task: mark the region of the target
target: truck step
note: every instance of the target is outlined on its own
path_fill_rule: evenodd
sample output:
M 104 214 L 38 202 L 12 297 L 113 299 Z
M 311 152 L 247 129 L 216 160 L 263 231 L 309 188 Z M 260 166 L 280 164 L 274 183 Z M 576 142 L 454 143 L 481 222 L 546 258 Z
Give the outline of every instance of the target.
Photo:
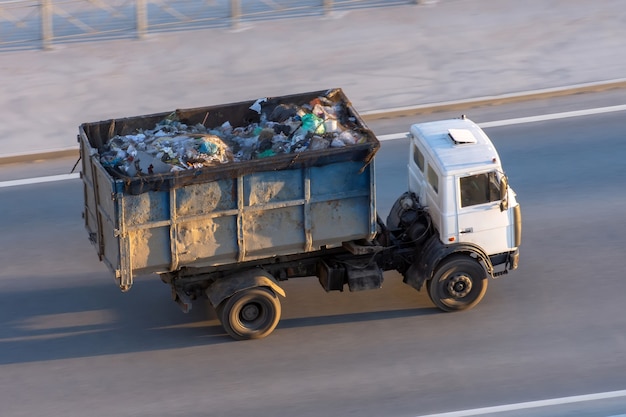
M 360 255 L 373 254 L 381 251 L 384 248 L 380 245 L 368 244 L 365 241 L 364 244 L 357 243 L 356 241 L 350 241 L 348 242 L 343 242 L 343 247 L 351 253 L 355 255 Z

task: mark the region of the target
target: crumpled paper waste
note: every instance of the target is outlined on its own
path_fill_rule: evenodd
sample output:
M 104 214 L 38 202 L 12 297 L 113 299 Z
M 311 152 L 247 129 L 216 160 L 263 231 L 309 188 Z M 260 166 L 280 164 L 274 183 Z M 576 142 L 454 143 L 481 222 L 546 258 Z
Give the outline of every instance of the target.
M 100 160 L 103 166 L 127 176 L 138 176 L 165 173 L 270 157 L 281 154 L 297 153 L 328 148 L 338 148 L 362 143 L 367 139 L 360 133 L 351 129 L 339 122 L 342 109 L 340 104 L 333 103 L 324 97 L 320 97 L 305 105 L 283 104 L 276 106 L 270 114 L 263 113 L 262 105 L 267 99 L 259 99 L 249 108 L 260 113 L 260 122 L 234 127 L 228 122 L 216 127 L 207 128 L 202 123 L 190 127 L 178 120 L 174 112 L 150 129 L 141 129 L 130 135 L 116 135 L 109 140 L 100 154 Z

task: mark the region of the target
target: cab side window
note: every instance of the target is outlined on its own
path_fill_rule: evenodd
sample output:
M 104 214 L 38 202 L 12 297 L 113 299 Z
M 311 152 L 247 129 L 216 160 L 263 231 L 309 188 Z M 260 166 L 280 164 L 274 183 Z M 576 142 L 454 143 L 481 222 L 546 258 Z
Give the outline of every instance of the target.
M 413 144 L 413 158 L 415 163 L 418 167 L 420 171 L 424 172 L 424 157 L 423 155 L 415 144 Z
M 435 193 L 438 193 L 438 187 L 439 189 L 438 182 L 438 176 L 436 172 L 434 170 L 429 164 L 427 167 L 427 173 L 428 181 Z
M 487 203 L 499 200 L 500 194 L 499 183 L 495 172 L 489 172 L 460 178 L 461 207 L 465 207 Z

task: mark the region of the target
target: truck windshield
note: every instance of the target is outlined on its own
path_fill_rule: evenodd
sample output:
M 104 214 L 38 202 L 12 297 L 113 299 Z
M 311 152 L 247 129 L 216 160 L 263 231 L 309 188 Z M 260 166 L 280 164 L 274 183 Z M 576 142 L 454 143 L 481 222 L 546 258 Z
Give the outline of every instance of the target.
M 500 199 L 500 186 L 495 172 L 489 172 L 460 178 L 461 207 L 465 207 L 497 201 Z

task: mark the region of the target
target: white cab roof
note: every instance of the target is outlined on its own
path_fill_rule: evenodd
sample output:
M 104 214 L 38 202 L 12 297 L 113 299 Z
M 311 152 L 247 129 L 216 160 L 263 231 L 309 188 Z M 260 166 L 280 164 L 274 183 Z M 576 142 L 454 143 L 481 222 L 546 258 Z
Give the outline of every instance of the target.
M 487 169 L 500 169 L 500 160 L 495 148 L 485 133 L 471 120 L 464 118 L 460 118 L 415 124 L 411 126 L 410 133 L 422 143 L 423 151 L 429 154 L 430 158 L 439 168 L 443 175 L 453 175 L 457 173 L 465 173 L 470 174 L 474 171 L 481 171 Z

